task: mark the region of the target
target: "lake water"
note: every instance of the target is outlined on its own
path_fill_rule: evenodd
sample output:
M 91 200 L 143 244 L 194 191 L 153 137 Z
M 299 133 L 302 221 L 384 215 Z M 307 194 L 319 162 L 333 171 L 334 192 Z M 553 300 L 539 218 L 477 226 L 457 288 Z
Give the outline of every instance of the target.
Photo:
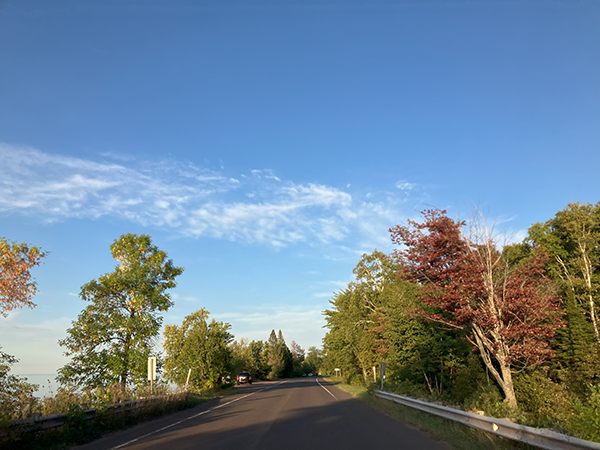
M 20 374 L 16 376 L 27 378 L 27 382 L 38 385 L 38 390 L 34 392 L 34 396 L 40 398 L 47 396 L 51 396 L 55 394 L 57 389 L 59 385 L 56 379 L 57 374 Z
M 38 385 L 38 390 L 34 394 L 35 397 L 41 398 L 49 396 L 53 396 L 56 392 L 60 384 L 56 380 L 57 374 L 18 374 L 17 376 L 24 378 L 27 378 L 27 382 Z M 177 390 L 177 385 L 173 384 L 170 384 L 170 388 L 173 392 Z

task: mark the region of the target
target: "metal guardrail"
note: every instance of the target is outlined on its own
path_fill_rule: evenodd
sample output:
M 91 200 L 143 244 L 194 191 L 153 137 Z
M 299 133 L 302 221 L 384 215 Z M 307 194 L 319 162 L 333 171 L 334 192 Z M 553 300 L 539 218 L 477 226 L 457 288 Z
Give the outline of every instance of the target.
M 509 439 L 547 450 L 587 450 L 591 449 L 600 450 L 600 443 L 593 442 L 569 436 L 548 430 L 530 427 L 513 423 L 509 421 L 480 415 L 459 410 L 379 390 L 374 390 L 374 396 L 393 401 L 400 404 L 432 414 L 496 435 Z
M 188 394 L 187 392 L 179 392 L 181 393 L 170 394 L 159 396 L 136 399 L 114 404 L 107 407 L 108 408 L 101 413 L 111 415 L 151 406 L 165 401 L 169 402 L 174 401 L 178 401 L 186 399 Z M 40 429 L 46 429 L 58 427 L 64 425 L 67 419 L 67 413 L 61 413 L 52 415 L 13 420 L 8 428 L 33 427 Z M 98 412 L 94 409 L 84 411 L 83 419 L 88 420 L 94 418 Z M 7 429 L 0 431 L 0 437 L 10 433 Z

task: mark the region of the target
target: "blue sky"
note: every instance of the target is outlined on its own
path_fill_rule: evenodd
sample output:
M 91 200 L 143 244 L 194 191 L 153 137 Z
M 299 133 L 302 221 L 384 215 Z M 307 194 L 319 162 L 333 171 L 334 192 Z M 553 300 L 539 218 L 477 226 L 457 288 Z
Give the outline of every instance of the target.
M 375 250 L 391 251 L 388 229 L 432 205 L 449 210 L 451 217 L 465 217 L 478 206 L 504 231 L 521 240 L 530 224 L 547 220 L 570 202 L 598 202 L 600 182 L 599 121 L 599 5 L 597 1 L 221 1 L 4 1 L 0 5 L 0 237 L 37 244 L 51 253 L 34 272 L 39 288 L 36 309 L 15 311 L 1 321 L 0 340 L 3 350 L 20 358 L 15 373 L 53 373 L 66 362 L 57 343 L 86 304 L 77 297 L 81 285 L 115 268 L 108 247 L 122 233 L 145 233 L 178 264 L 187 268 L 172 293 L 176 305 L 165 315 L 165 323 L 180 323 L 184 316 L 204 306 L 217 319 L 231 323 L 236 338 L 267 339 L 271 329 L 281 329 L 288 343 L 294 340 L 303 347 L 320 346 L 325 332 L 322 313 L 333 293 L 346 285 L 361 254 Z

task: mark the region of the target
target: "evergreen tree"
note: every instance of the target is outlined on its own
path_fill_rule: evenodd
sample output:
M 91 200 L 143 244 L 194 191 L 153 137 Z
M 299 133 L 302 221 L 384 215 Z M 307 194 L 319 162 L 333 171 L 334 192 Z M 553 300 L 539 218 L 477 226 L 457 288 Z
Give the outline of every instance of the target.
M 283 358 L 283 362 L 282 369 L 279 376 L 282 378 L 288 378 L 292 375 L 293 369 L 293 359 L 292 354 L 290 350 L 287 346 L 283 337 L 281 330 L 279 330 L 278 335 L 278 342 L 281 348 L 281 353 Z
M 270 368 L 270 371 L 268 375 L 268 379 L 275 379 L 279 378 L 283 370 L 284 364 L 284 358 L 283 349 L 278 339 L 274 329 L 272 331 L 267 342 L 267 346 L 268 364 Z

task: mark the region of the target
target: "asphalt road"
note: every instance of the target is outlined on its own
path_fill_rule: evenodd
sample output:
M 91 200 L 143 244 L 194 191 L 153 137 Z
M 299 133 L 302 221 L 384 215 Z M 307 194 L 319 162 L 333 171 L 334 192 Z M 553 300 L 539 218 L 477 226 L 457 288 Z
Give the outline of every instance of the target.
M 450 450 L 449 445 L 432 440 L 429 436 L 378 411 L 329 384 L 321 378 L 312 377 L 278 382 L 262 382 L 242 386 L 239 394 L 201 404 L 196 407 L 156 419 L 104 437 L 87 445 L 76 448 L 88 450 L 111 449 L 156 449 L 177 450 L 181 449 L 266 450 L 279 450 L 358 449 L 362 450 L 415 449 Z

